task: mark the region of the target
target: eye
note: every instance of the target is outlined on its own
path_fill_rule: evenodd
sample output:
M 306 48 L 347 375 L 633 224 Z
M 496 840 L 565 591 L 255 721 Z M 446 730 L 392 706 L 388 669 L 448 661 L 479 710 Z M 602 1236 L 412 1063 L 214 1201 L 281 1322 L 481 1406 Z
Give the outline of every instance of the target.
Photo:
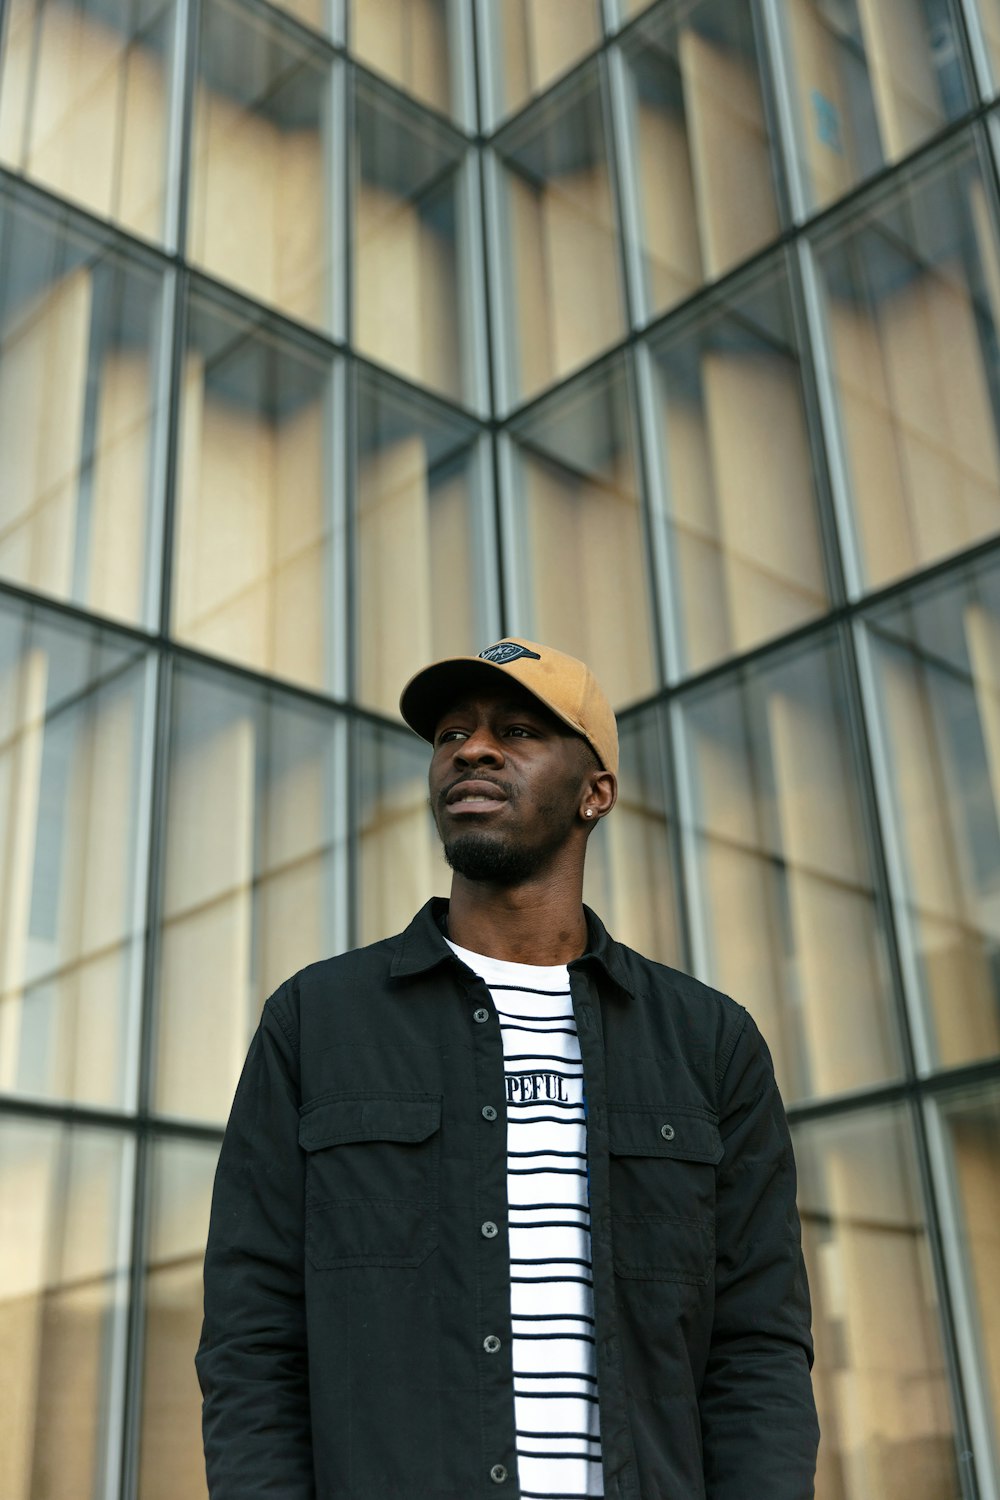
M 512 725 L 506 731 L 508 735 L 512 735 L 529 738 L 532 737 L 533 731 L 528 727 L 521 725 Z
M 460 740 L 467 737 L 466 731 L 454 728 L 441 731 L 437 738 L 437 744 L 440 745 L 448 743 L 454 740 Z

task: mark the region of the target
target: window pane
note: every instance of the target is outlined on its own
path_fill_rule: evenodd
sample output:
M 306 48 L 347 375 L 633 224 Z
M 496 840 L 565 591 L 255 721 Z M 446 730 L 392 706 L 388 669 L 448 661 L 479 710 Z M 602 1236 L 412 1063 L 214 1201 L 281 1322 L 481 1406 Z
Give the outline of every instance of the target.
M 958 1500 L 963 1491 L 958 1478 L 946 1367 L 910 1118 L 903 1109 L 888 1109 L 802 1125 L 794 1130 L 804 1248 L 813 1303 L 816 1358 L 813 1379 L 823 1440 L 820 1446 L 816 1493 L 824 1500 Z
M 214 1145 L 197 1142 L 157 1140 L 153 1146 L 148 1256 L 144 1288 L 145 1322 L 139 1486 L 139 1500 L 208 1500 L 201 1432 L 201 1396 L 193 1360 L 202 1324 L 202 1269 L 217 1151 Z
M 180 639 L 253 667 L 321 689 L 332 685 L 343 587 L 335 573 L 332 460 L 332 367 L 328 357 L 290 343 L 261 323 L 255 324 L 196 293 L 191 302 L 183 373 L 176 557 L 173 579 L 173 631 Z
M 142 913 L 137 891 L 147 832 L 141 822 L 147 668 L 136 648 L 84 628 L 50 625 L 10 604 L 0 609 L 0 799 L 0 949 L 3 955 L 3 1004 L 0 1008 L 0 1091 L 102 1105 L 128 1105 L 133 1098 L 142 956 Z
M 273 0 L 278 7 L 313 29 L 329 34 L 333 30 L 335 12 L 339 17 L 341 0 Z
M 519 630 L 589 662 L 616 707 L 645 697 L 655 686 L 653 627 L 632 416 L 634 407 L 624 361 L 619 357 L 554 395 L 513 426 L 510 483 L 512 585 Z
M 168 193 L 174 190 L 167 180 L 167 144 L 173 67 L 174 7 L 158 0 L 11 0 L 6 21 L 0 85 L 0 162 L 35 178 L 56 192 L 143 235 L 158 239 L 164 232 Z
M 889 815 L 896 825 L 906 908 L 902 939 L 909 949 L 927 1027 L 930 1058 L 948 1065 L 1000 1054 L 1000 623 L 1000 568 L 995 563 L 883 609 L 872 617 L 870 632 L 877 686 L 876 699 L 888 761 Z
M 491 609 L 489 581 L 494 553 L 492 504 L 482 487 L 482 464 L 477 457 L 478 428 L 364 371 L 358 381 L 357 422 L 358 442 L 355 592 L 357 611 L 355 631 L 359 698 L 366 703 L 395 716 L 401 687 L 416 670 L 441 656 L 477 652 L 496 632 L 495 610 Z
M 360 351 L 414 380 L 457 398 L 472 399 L 474 382 L 469 273 L 469 226 L 464 209 L 463 178 L 465 149 L 461 140 L 431 118 L 359 76 L 356 101 L 354 239 L 354 340 Z
M 798 115 L 794 135 L 809 201 L 818 206 L 839 196 L 860 179 L 903 156 L 969 107 L 971 101 L 962 60 L 961 27 L 950 0 L 782 0 L 781 6 Z
M 337 783 L 344 770 L 343 727 L 334 714 L 201 668 L 185 667 L 176 670 L 170 738 L 160 963 L 156 1099 L 162 1113 L 225 1121 L 246 1050 L 264 1000 L 282 981 L 307 964 L 326 956 L 343 942 L 342 836 L 338 819 L 343 797 Z
M 54 221 L 10 199 L 0 198 L 0 451 L 3 455 L 3 481 L 0 485 L 0 572 L 17 583 L 128 621 L 144 623 L 156 605 L 146 594 L 160 479 L 155 469 L 153 432 L 160 395 L 156 381 L 161 335 L 161 279 L 146 266 L 111 252 L 103 242 L 70 229 L 68 215 Z
M 671 587 L 680 666 L 688 671 L 742 651 L 824 612 L 828 604 L 818 513 L 798 351 L 787 287 L 787 267 L 782 257 L 775 272 L 736 287 L 704 317 L 656 339 L 650 346 L 660 421 L 661 462 L 670 541 Z
M 503 337 L 508 344 L 511 395 L 529 395 L 559 379 L 620 338 L 626 331 L 618 248 L 598 71 L 593 66 L 512 126 L 496 140 L 500 163 L 502 264 L 494 269 L 504 289 Z
M 539 93 L 600 42 L 599 0 L 491 0 L 483 0 L 480 11 L 482 26 L 480 47 L 490 71 L 496 118 L 512 112 L 532 95 Z
M 624 47 L 633 153 L 640 198 L 645 301 L 650 313 L 672 305 L 776 237 L 780 229 L 756 45 L 749 0 L 705 0 L 690 7 L 659 6 L 641 26 L 631 32 Z
M 333 177 L 329 156 L 331 63 L 281 26 L 227 0 L 206 0 L 201 19 L 198 78 L 195 85 L 189 242 L 190 257 L 213 274 L 303 322 L 330 327 L 332 189 Z
M 996 1082 L 983 1087 L 943 1096 L 938 1107 L 944 1128 L 950 1193 L 949 1214 L 955 1215 L 951 1228 L 958 1242 L 962 1279 L 972 1314 L 971 1324 L 978 1357 L 977 1385 L 982 1385 L 994 1465 L 1000 1464 L 1000 1284 L 996 1275 L 1000 1257 L 1000 1089 Z
M 876 908 L 871 864 L 850 733 L 848 704 L 835 643 L 793 653 L 758 670 L 697 691 L 682 703 L 682 726 L 691 787 L 681 806 L 690 823 L 690 850 L 695 863 L 692 902 L 706 949 L 707 979 L 748 1006 L 767 1038 L 786 1101 L 847 1091 L 897 1075 L 900 1065 L 881 915 Z
M 355 941 L 361 946 L 401 931 L 431 895 L 446 895 L 450 888 L 450 872 L 444 862 L 429 806 L 427 776 L 432 747 L 408 732 L 396 732 L 359 721 L 354 724 L 355 761 L 358 771 L 355 891 L 357 904 Z
M 73 1496 L 75 1500 L 101 1500 L 117 1491 L 119 1412 L 121 1366 L 127 1299 L 127 1273 L 121 1261 L 121 1215 L 126 1212 L 125 1169 L 131 1154 L 121 1137 L 111 1132 L 0 1118 L 0 1380 L 0 1491 L 7 1500 L 34 1500 L 43 1496 Z
M 460 5 L 453 0 L 350 0 L 351 50 L 362 61 L 391 79 L 399 88 L 446 114 L 461 114 L 459 81 L 468 66 L 460 46 Z
M 584 897 L 616 939 L 658 961 L 683 967 L 674 875 L 674 824 L 667 808 L 665 750 L 660 714 L 655 709 L 625 720 L 619 727 L 621 757 L 618 801 L 611 815 L 602 820 L 589 837 Z
M 995 93 L 1000 83 L 1000 0 L 976 0 L 976 5 L 991 67 L 993 89 Z
M 885 198 L 875 198 L 817 243 L 833 372 L 862 565 L 868 583 L 878 585 L 967 546 L 1000 529 L 1000 446 L 998 440 L 997 300 L 1000 295 L 1000 259 L 989 194 L 978 167 L 974 145 L 966 141 L 923 174 Z

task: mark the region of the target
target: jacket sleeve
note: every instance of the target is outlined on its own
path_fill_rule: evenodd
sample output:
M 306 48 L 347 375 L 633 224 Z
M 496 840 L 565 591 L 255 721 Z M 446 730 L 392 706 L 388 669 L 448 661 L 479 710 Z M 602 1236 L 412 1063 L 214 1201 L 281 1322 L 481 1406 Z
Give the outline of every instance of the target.
M 269 1000 L 248 1054 L 225 1133 L 215 1181 L 205 1264 L 205 1318 L 196 1363 L 203 1396 L 203 1429 L 210 1500 L 314 1500 L 303 1287 L 303 1216 L 304 1170 L 298 1140 L 298 1064 L 294 1019 L 285 987 Z
M 746 1015 L 722 1078 L 719 1119 L 725 1153 L 717 1174 L 716 1239 L 716 1299 L 712 1339 L 700 1401 L 707 1500 L 743 1500 L 764 1495 L 769 1500 L 812 1500 L 819 1433 L 810 1377 L 813 1356 L 809 1299 L 795 1198 L 796 1176 L 789 1133 L 768 1050 L 752 1019 Z

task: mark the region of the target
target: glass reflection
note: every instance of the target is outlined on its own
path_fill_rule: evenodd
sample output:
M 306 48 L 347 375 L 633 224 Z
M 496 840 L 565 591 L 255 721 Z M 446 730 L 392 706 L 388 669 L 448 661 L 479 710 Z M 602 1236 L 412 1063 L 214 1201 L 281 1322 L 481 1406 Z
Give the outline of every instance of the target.
M 655 675 L 651 609 L 633 424 L 634 402 L 624 360 L 616 358 L 547 399 L 509 429 L 514 440 L 510 450 L 511 566 L 508 570 L 517 633 L 541 640 L 588 661 L 616 707 L 632 702 L 652 691 Z
M 358 443 L 355 589 L 358 696 L 364 702 L 395 716 L 401 686 L 418 669 L 441 656 L 476 652 L 497 633 L 496 609 L 491 607 L 492 509 L 483 490 L 477 427 L 364 370 L 358 377 L 357 408 Z
M 1000 444 L 997 437 L 998 383 L 997 323 L 1000 295 L 1000 256 L 989 193 L 979 168 L 974 142 L 966 138 L 893 193 L 874 199 L 818 239 L 815 252 L 821 277 L 834 383 L 854 510 L 857 543 L 866 582 L 876 586 L 1000 531 Z
M 108 1419 L 120 1400 L 127 1300 L 127 1271 L 123 1261 L 123 1216 L 129 1212 L 125 1182 L 132 1151 L 124 1138 L 111 1132 L 6 1117 L 0 1120 L 0 1345 L 3 1349 L 0 1413 L 0 1491 L 7 1500 L 37 1500 L 41 1497 L 73 1496 L 75 1500 L 99 1500 L 118 1492 L 118 1421 Z
M 288 343 L 270 329 L 196 293 L 190 305 L 183 377 L 172 622 L 174 635 L 206 650 L 319 689 L 329 688 L 335 677 L 334 647 L 342 586 L 338 580 L 330 455 L 333 370 L 327 356 Z
M 465 212 L 463 186 L 464 143 L 453 132 L 367 79 L 356 81 L 354 233 L 354 341 L 358 349 L 412 379 L 458 399 L 471 400 L 475 395 L 469 275 L 471 225 Z
M 816 1360 L 813 1379 L 823 1440 L 820 1446 L 816 1493 L 825 1500 L 958 1500 L 963 1491 L 958 1474 L 944 1352 L 910 1117 L 903 1109 L 885 1109 L 801 1125 L 792 1131 L 800 1184 L 798 1200 L 812 1300 Z
M 750 0 L 703 0 L 696 5 L 658 7 L 628 38 L 624 45 L 631 142 L 640 201 L 645 302 L 650 313 L 669 307 L 776 237 L 780 227 Z
M 666 750 L 660 714 L 655 710 L 625 719 L 619 726 L 621 760 L 618 801 L 612 813 L 589 836 L 584 898 L 601 918 L 614 938 L 660 962 L 684 968 L 674 875 L 674 825 L 666 800 Z
M 972 1313 L 971 1324 L 978 1358 L 977 1385 L 982 1384 L 988 1433 L 994 1464 L 1000 1463 L 1000 1288 L 996 1273 L 1000 1251 L 1000 1086 L 996 1083 L 943 1096 L 937 1106 L 944 1137 L 950 1189 L 948 1208 L 951 1219 L 945 1235 L 957 1241 L 963 1288 Z
M 890 801 L 885 813 L 895 824 L 900 852 L 905 908 L 901 937 L 908 947 L 927 1029 L 927 1049 L 933 1062 L 952 1064 L 1000 1054 L 1000 626 L 1000 568 L 995 564 L 970 571 L 873 614 L 868 629 L 877 686 L 875 699 L 888 761 L 886 782 Z
M 503 264 L 495 269 L 504 291 L 503 336 L 506 343 L 510 397 L 529 395 L 573 370 L 624 335 L 625 321 L 618 238 L 613 205 L 599 73 L 593 65 L 501 133 L 495 142 L 500 165 L 500 229 L 504 252 Z
M 339 821 L 343 804 L 344 727 L 332 713 L 205 669 L 179 667 L 175 674 L 170 735 L 158 993 L 156 1100 L 161 1113 L 224 1122 L 249 1042 L 267 995 L 300 968 L 337 950 L 344 943 L 343 836 Z
M 810 203 L 817 207 L 845 193 L 854 183 L 904 155 L 970 107 L 971 99 L 964 68 L 961 24 L 950 0 L 808 0 L 783 0 L 780 7 L 792 72 L 797 119 L 793 134 Z
M 213 274 L 301 321 L 329 328 L 331 320 L 332 216 L 331 192 L 333 176 L 329 154 L 331 63 L 279 23 L 226 0 L 207 0 L 202 11 L 194 101 L 190 201 L 189 252 L 192 260 Z
M 141 1438 L 138 1495 L 140 1500 L 208 1500 L 201 1436 L 201 1398 L 193 1358 L 200 1336 L 202 1313 L 202 1269 L 217 1151 L 216 1145 L 197 1142 L 158 1140 L 153 1144 L 148 1252 L 145 1280 L 145 1316 Z
M 479 15 L 481 27 L 480 47 L 489 73 L 489 83 L 494 102 L 494 118 L 511 113 L 533 95 L 542 91 L 600 41 L 600 6 L 598 0 L 524 0 L 481 0 Z
M 995 94 L 1000 83 L 1000 0 L 976 0 L 975 9 L 990 64 L 992 90 Z
M 664 499 L 666 503 L 678 666 L 690 670 L 746 650 L 823 612 L 828 604 L 811 453 L 794 322 L 787 289 L 787 268 L 783 257 L 773 272 L 737 286 L 704 317 L 655 339 L 650 346 L 655 395 L 658 399 Z
M 51 625 L 10 603 L 0 609 L 0 785 L 0 950 L 4 980 L 0 1002 L 0 1092 L 110 1106 L 129 1105 L 134 1095 L 141 958 L 144 827 L 140 816 L 145 761 L 147 664 L 138 650 L 92 630 Z
M 387 77 L 398 87 L 445 114 L 461 114 L 459 83 L 467 65 L 460 44 L 460 7 L 451 0 L 350 0 L 350 46 L 355 56 Z
M 353 726 L 356 774 L 355 875 L 355 941 L 362 946 L 403 930 L 417 910 L 433 895 L 446 895 L 450 888 L 450 873 L 443 859 L 430 810 L 427 781 L 431 747 L 408 731 L 395 731 L 358 720 Z
M 679 726 L 691 786 L 680 806 L 689 827 L 694 874 L 693 903 L 705 950 L 706 979 L 748 1006 L 768 1040 L 785 1101 L 851 1090 L 898 1074 L 900 1064 L 881 914 L 877 910 L 845 689 L 835 643 L 827 641 L 697 691 L 682 701 Z
M 161 327 L 161 279 L 144 261 L 117 255 L 95 237 L 77 232 L 67 212 L 51 218 L 8 198 L 0 198 L 0 453 L 4 454 L 0 495 L 0 572 L 21 585 L 82 604 L 104 614 L 142 624 L 155 608 L 148 577 L 160 478 L 154 470 Z
M 142 235 L 157 239 L 164 233 L 168 191 L 168 139 L 175 24 L 173 3 L 163 0 L 10 0 L 3 36 L 3 63 L 0 72 L 0 162 L 39 180 L 50 189 Z

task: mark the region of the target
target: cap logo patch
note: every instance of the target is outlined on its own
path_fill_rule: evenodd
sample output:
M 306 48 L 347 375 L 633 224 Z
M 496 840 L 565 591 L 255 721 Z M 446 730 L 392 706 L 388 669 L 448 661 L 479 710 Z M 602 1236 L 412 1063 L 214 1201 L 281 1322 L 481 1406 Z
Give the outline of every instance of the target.
M 479 653 L 479 659 L 498 665 L 506 665 L 521 658 L 541 659 L 540 654 L 515 643 L 505 641 L 492 646 Z

